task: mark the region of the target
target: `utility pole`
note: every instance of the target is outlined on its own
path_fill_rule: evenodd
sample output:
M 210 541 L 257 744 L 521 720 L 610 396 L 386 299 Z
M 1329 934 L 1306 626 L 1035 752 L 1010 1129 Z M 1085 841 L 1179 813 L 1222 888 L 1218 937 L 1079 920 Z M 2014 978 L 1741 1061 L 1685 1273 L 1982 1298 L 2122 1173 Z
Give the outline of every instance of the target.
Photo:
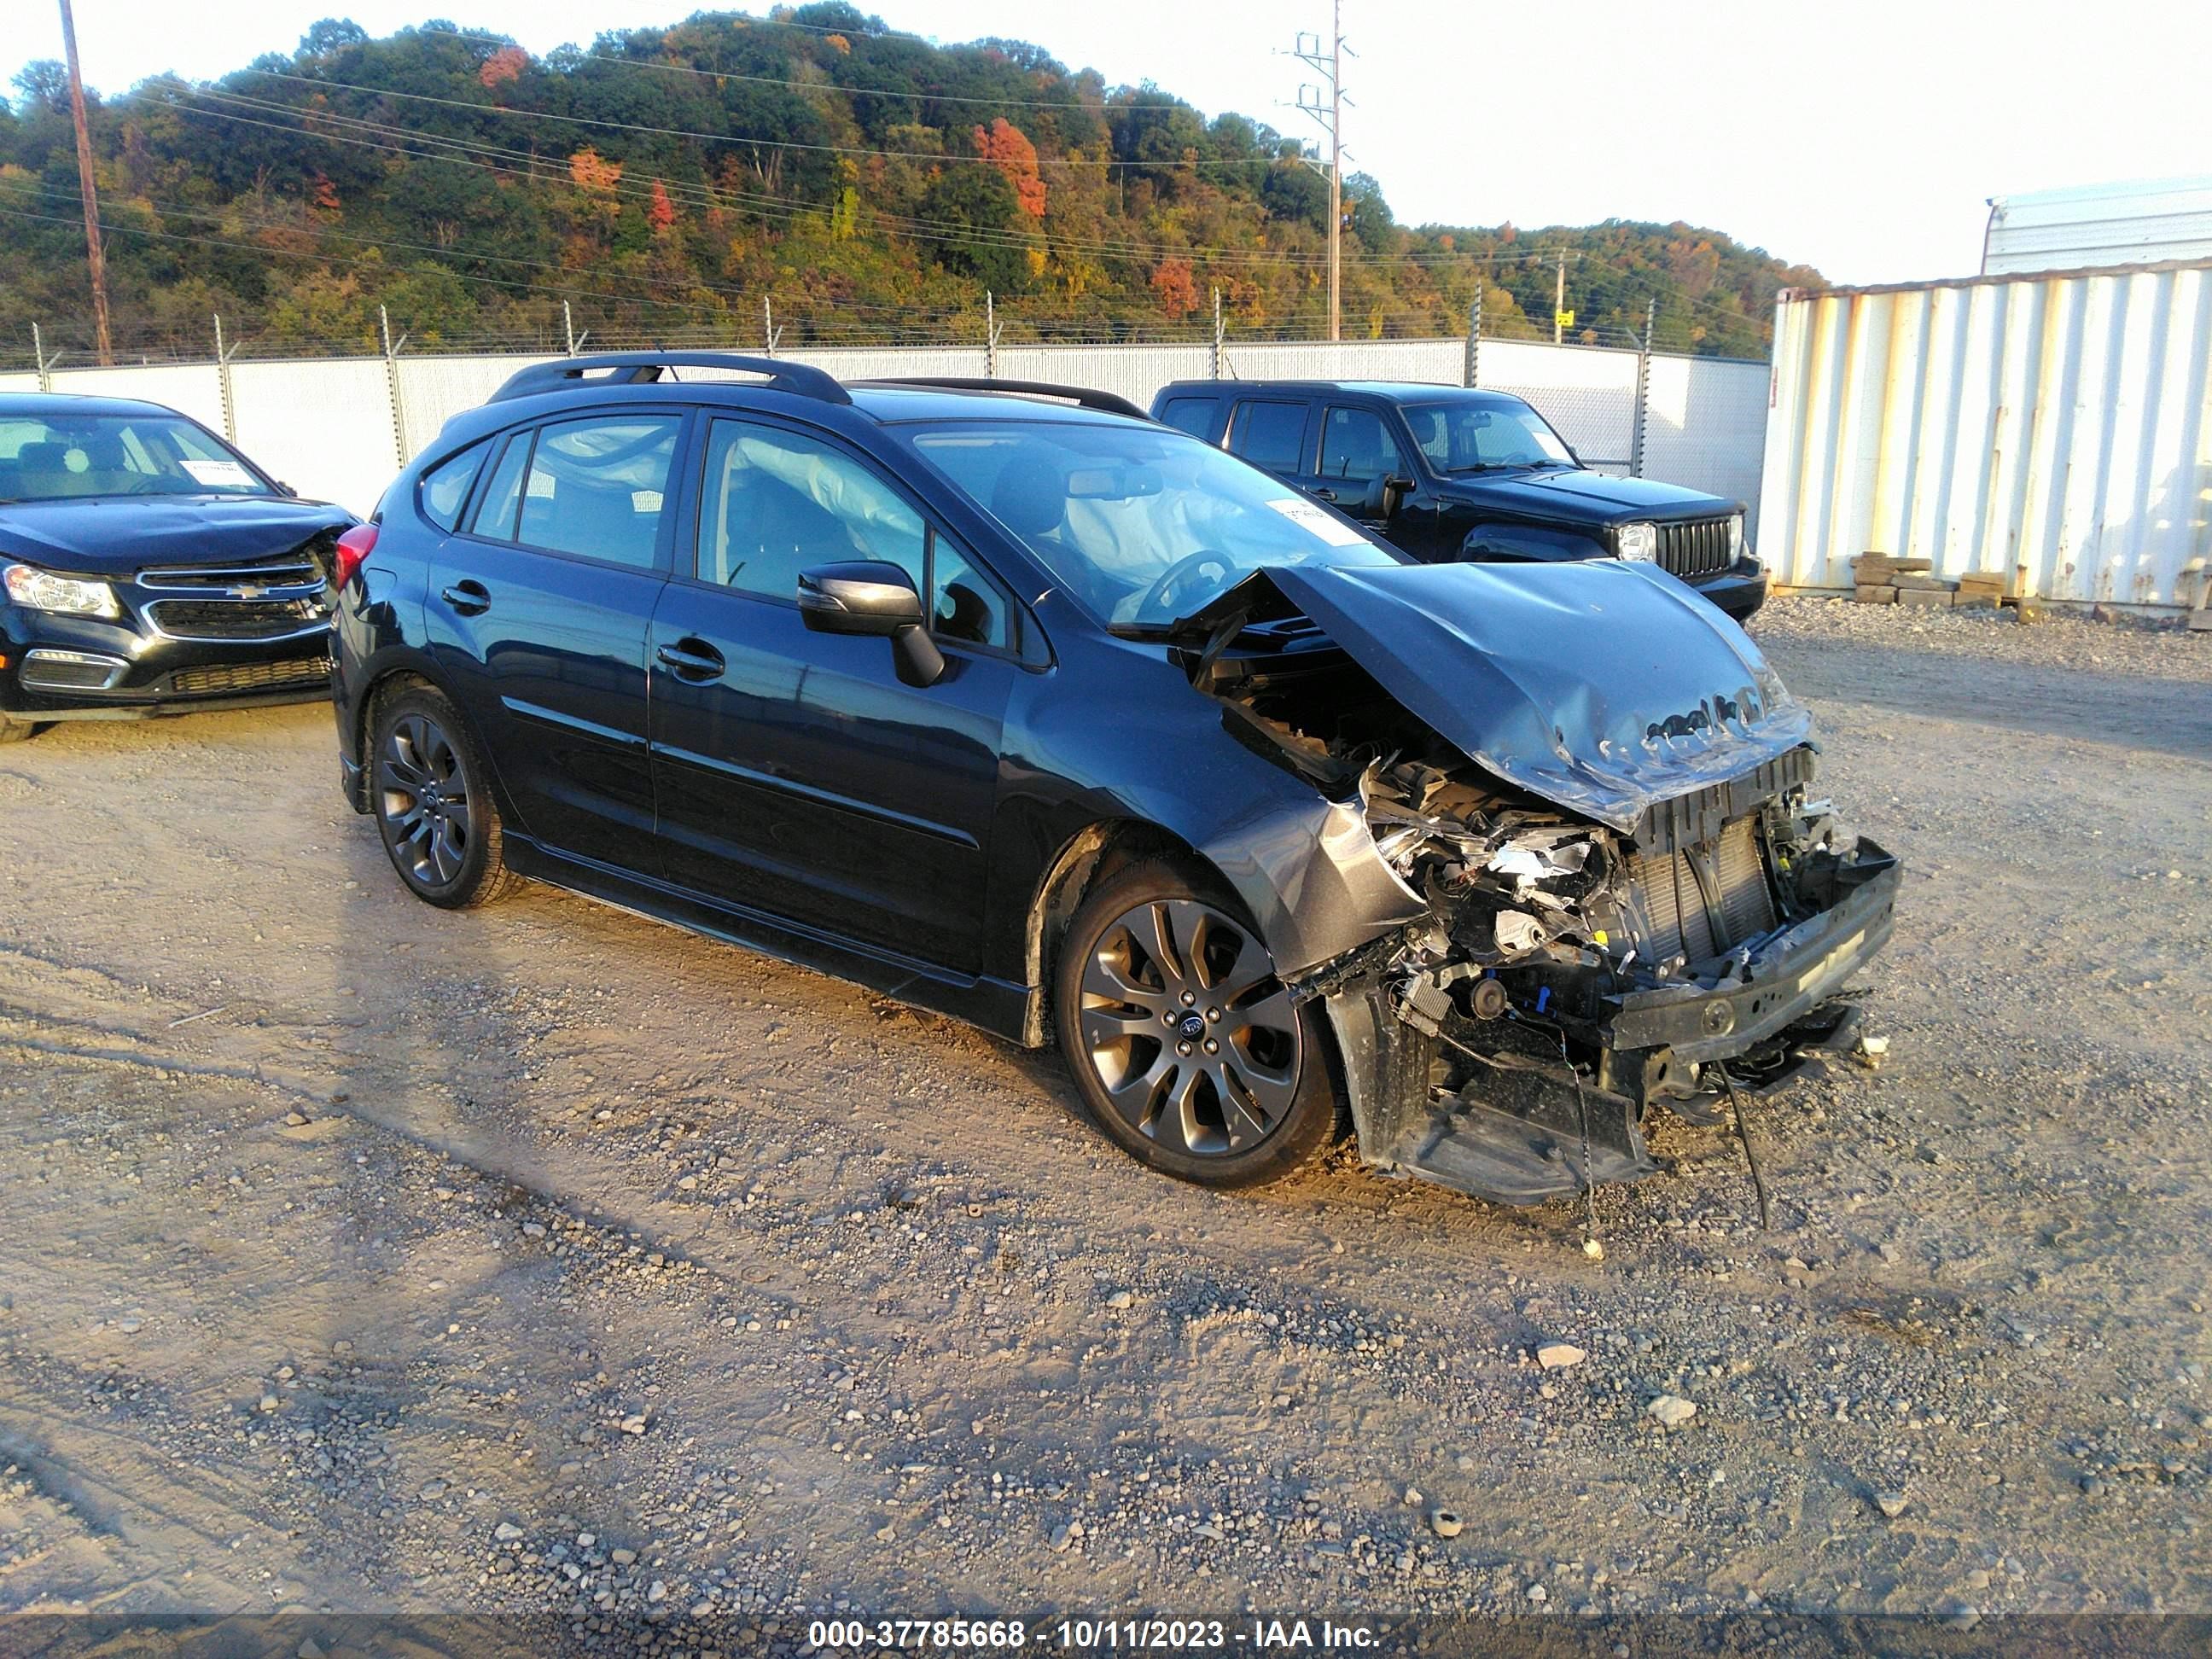
M 70 0 L 59 0 L 76 143 L 95 326 L 97 359 L 101 368 L 112 366 L 112 341 L 102 244 L 100 232 L 94 166 Z
M 1326 46 L 1317 36 L 1299 33 L 1292 53 L 1313 68 L 1323 78 L 1321 88 L 1301 86 L 1297 106 L 1318 123 L 1329 140 L 1329 160 L 1326 171 L 1330 187 L 1328 230 L 1329 340 L 1340 339 L 1342 191 L 1341 111 L 1346 102 L 1342 82 L 1342 59 L 1347 51 L 1341 29 L 1341 0 L 1331 0 L 1332 24 Z
M 1562 343 L 1562 327 L 1565 311 L 1564 301 L 1565 275 L 1567 256 L 1563 247 L 1557 255 L 1553 325 L 1553 344 Z
M 986 364 L 987 378 L 996 379 L 998 374 L 998 346 L 1000 336 L 999 326 L 995 316 L 994 294 L 987 289 L 986 296 Z
M 773 357 L 775 354 L 781 333 L 774 320 L 771 297 L 763 295 L 763 301 L 764 355 Z
M 1225 358 L 1224 322 L 1220 289 L 1216 285 L 1212 289 L 1212 332 L 1211 350 L 1209 356 L 1209 378 L 1217 380 L 1224 378 Z

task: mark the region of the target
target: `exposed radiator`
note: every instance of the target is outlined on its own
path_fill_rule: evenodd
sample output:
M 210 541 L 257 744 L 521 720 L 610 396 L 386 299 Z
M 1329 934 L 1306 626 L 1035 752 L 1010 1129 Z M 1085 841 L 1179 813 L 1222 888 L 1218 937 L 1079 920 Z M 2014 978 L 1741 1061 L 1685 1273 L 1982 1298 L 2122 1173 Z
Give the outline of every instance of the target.
M 1777 921 L 1753 819 L 1747 816 L 1725 825 L 1717 838 L 1683 850 L 1630 860 L 1629 874 L 1640 948 L 1648 959 L 1666 960 L 1680 954 L 1693 963 L 1722 955 L 1735 945 L 1772 929 Z

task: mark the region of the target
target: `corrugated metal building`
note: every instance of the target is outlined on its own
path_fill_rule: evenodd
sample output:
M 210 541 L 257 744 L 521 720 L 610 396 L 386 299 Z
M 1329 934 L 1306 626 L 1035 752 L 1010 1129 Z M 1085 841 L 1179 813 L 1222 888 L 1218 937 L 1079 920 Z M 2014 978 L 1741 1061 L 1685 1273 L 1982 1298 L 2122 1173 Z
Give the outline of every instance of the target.
M 1784 583 L 1837 589 L 1850 586 L 1849 558 L 1865 550 L 1931 560 L 1939 574 L 2002 570 L 2023 593 L 2057 599 L 2168 606 L 2193 601 L 2192 562 L 2212 557 L 2212 263 L 2118 270 L 1971 278 L 1927 285 L 1783 294 L 1779 302 L 1764 471 L 1759 551 Z
M 1984 275 L 2041 273 L 2160 263 L 2212 260 L 2212 178 L 2133 181 L 1991 198 L 1982 268 Z

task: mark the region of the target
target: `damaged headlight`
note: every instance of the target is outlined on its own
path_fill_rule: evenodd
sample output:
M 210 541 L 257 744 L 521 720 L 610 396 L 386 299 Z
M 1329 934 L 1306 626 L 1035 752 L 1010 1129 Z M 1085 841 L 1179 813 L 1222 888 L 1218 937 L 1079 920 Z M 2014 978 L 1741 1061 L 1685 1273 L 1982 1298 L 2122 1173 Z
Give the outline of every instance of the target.
M 10 601 L 28 610 L 115 619 L 120 613 L 112 587 L 105 581 L 66 577 L 17 562 L 0 567 L 0 582 Z
M 1657 559 L 1658 538 L 1656 526 L 1651 523 L 1640 521 L 1622 525 L 1615 531 L 1616 555 L 1623 560 L 1653 562 Z

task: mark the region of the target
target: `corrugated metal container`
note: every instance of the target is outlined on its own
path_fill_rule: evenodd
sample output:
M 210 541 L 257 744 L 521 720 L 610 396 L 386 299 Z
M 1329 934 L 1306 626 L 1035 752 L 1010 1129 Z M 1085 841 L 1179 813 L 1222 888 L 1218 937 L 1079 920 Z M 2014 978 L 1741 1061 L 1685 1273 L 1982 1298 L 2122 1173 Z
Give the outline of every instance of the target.
M 1982 268 L 1984 275 L 2044 273 L 2160 263 L 2212 261 L 2212 177 L 2122 183 L 1992 198 Z
M 1836 589 L 1850 584 L 1848 559 L 1863 550 L 1930 559 L 1940 574 L 2002 570 L 2027 594 L 2059 599 L 2166 606 L 2189 602 L 2179 579 L 2191 560 L 2212 555 L 2212 264 L 2145 271 L 1967 279 L 1928 286 L 1783 295 L 1779 306 L 1763 481 L 1760 551 L 1784 582 Z

